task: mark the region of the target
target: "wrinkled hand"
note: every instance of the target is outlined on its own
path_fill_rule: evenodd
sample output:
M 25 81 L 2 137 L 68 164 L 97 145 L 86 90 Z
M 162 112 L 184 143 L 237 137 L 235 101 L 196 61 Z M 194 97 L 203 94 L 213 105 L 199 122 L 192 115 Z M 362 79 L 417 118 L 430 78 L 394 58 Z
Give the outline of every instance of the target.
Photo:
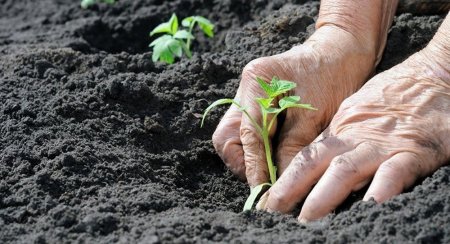
M 307 42 L 284 53 L 278 55 L 256 59 L 247 65 L 242 74 L 242 78 L 235 98 L 247 109 L 249 114 L 255 118 L 261 118 L 259 105 L 255 102 L 255 98 L 265 96 L 255 79 L 257 76 L 269 81 L 273 76 L 277 76 L 281 79 L 297 82 L 297 87 L 294 93 L 302 98 L 301 103 L 311 103 L 319 111 L 310 111 L 299 109 L 289 109 L 287 113 L 278 138 L 278 148 L 274 149 L 276 162 L 278 167 L 278 173 L 281 174 L 295 156 L 302 148 L 310 143 L 326 128 L 341 102 L 359 88 L 371 73 L 375 65 L 375 50 L 370 50 L 352 35 L 335 27 L 327 26 L 319 29 Z M 268 171 L 265 158 L 263 140 L 246 116 L 243 116 L 240 110 L 233 105 L 223 117 L 213 136 L 213 142 L 216 150 L 227 166 L 236 174 L 247 181 L 251 187 L 268 181 Z M 269 137 L 273 137 L 275 131 L 272 131 Z
M 440 63 L 436 63 L 436 55 L 423 50 L 399 65 L 374 77 L 356 93 L 343 102 L 328 128 L 311 144 L 303 149 L 295 158 L 277 182 L 261 199 L 259 206 L 270 211 L 289 212 L 299 203 L 305 199 L 299 218 L 302 221 L 314 220 L 324 216 L 334 210 L 353 191 L 360 189 L 372 180 L 363 200 L 373 198 L 378 202 L 382 202 L 399 193 L 414 183 L 417 178 L 426 176 L 450 160 L 450 81 L 449 58 Z

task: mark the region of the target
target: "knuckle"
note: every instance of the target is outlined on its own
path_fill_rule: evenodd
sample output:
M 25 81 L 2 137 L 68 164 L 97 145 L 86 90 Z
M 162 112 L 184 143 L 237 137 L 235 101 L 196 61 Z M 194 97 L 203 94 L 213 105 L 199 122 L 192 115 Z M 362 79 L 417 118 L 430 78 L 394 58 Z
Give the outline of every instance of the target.
M 318 147 L 317 149 L 318 143 L 316 142 L 307 146 L 302 149 L 301 154 L 306 161 L 311 162 L 315 162 L 315 160 L 314 160 L 318 155 Z
M 382 163 L 379 168 L 378 170 L 379 172 L 384 174 L 391 175 L 396 172 L 400 170 L 398 164 L 393 161 L 387 161 L 383 163 Z
M 341 155 L 332 160 L 330 164 L 330 169 L 335 175 L 336 176 L 340 176 L 337 178 L 342 178 L 344 181 L 347 177 L 360 175 L 360 172 L 354 161 L 350 160 L 347 156 L 343 155 Z
M 347 98 L 343 100 L 340 106 L 340 110 L 344 110 L 348 108 L 352 107 L 353 103 L 351 99 L 352 98 Z
M 244 67 L 243 72 L 244 73 L 251 73 L 253 74 L 258 72 L 258 70 L 262 68 L 267 62 L 267 58 L 265 57 L 260 57 L 262 58 L 258 58 L 251 61 Z
M 213 134 L 212 137 L 212 139 L 213 145 L 216 150 L 217 151 L 221 150 L 223 145 L 223 141 L 221 140 L 222 136 L 221 135 L 221 131 L 216 130 Z
M 242 141 L 243 144 L 250 145 L 257 145 L 261 143 L 259 137 L 260 137 L 256 130 L 255 129 L 249 126 L 244 126 L 240 128 L 240 137 Z

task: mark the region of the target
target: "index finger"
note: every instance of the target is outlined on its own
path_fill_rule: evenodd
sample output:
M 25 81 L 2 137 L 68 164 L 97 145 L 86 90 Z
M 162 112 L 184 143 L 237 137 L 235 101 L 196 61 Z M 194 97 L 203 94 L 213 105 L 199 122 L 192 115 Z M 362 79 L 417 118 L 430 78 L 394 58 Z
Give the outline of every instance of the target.
M 323 174 L 334 157 L 352 149 L 351 145 L 347 144 L 340 138 L 336 136 L 325 137 L 321 134 L 322 140 L 317 140 L 303 149 L 302 151 L 298 153 L 291 163 L 286 169 L 279 179 L 269 190 L 265 206 L 262 208 L 271 211 L 276 211 L 284 213 L 291 211 L 299 202 L 303 200 L 312 188 L 318 181 Z

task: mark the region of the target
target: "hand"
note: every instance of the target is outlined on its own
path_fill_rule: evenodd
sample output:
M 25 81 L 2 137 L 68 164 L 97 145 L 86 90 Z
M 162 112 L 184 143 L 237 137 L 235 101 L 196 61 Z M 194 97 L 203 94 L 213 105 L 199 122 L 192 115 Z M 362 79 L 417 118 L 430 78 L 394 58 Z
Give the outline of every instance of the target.
M 306 145 L 312 142 L 316 136 L 326 128 L 341 102 L 358 89 L 374 69 L 376 51 L 368 48 L 364 43 L 348 32 L 333 26 L 323 26 L 305 43 L 279 55 L 257 59 L 248 64 L 243 71 L 242 78 L 235 98 L 243 105 L 254 118 L 260 118 L 259 105 L 253 100 L 264 95 L 255 79 L 257 76 L 269 81 L 274 76 L 296 82 L 298 85 L 294 93 L 302 98 L 302 103 L 310 103 L 319 111 L 309 111 L 298 109 L 288 109 L 278 140 L 278 147 L 274 151 L 279 174 L 283 172 L 294 156 Z M 250 122 L 236 107 L 232 106 L 227 112 L 218 126 L 213 136 L 213 143 L 219 155 L 230 169 L 242 178 L 247 180 L 251 187 L 268 181 L 268 175 L 262 139 Z M 275 135 L 272 130 L 270 136 Z
M 399 193 L 414 183 L 417 178 L 428 175 L 450 160 L 450 71 L 448 67 L 450 55 L 442 59 L 437 58 L 445 51 L 432 52 L 432 46 L 412 56 L 401 64 L 373 78 L 355 94 L 344 101 L 328 127 L 312 144 L 306 147 L 297 155 L 281 177 L 261 199 L 258 206 L 270 211 L 288 212 L 305 199 L 299 218 L 303 222 L 317 219 L 329 213 L 342 203 L 352 191 L 356 191 L 372 181 L 363 200 L 373 199 L 378 202 L 382 202 Z

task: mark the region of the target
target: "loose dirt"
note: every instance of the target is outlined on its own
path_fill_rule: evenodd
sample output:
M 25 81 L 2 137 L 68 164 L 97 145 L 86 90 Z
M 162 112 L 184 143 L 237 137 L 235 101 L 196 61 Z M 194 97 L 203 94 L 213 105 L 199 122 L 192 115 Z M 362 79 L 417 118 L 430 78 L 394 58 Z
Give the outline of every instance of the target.
M 361 201 L 357 192 L 339 210 L 317 223 L 300 226 L 292 215 L 276 215 L 260 212 L 240 212 L 249 190 L 246 185 L 230 174 L 214 151 L 210 138 L 225 108 L 214 111 L 202 130 L 199 126 L 199 114 L 215 99 L 233 96 L 238 85 L 240 73 L 247 62 L 257 57 L 279 53 L 301 43 L 313 32 L 319 4 L 305 1 L 231 0 L 222 1 L 178 0 L 173 1 L 147 0 L 120 1 L 113 6 L 101 4 L 85 11 L 79 7 L 79 1 L 59 0 L 0 0 L 0 243 L 183 243 L 200 242 L 249 243 L 324 242 L 333 243 L 362 242 L 401 243 L 405 242 L 450 243 L 450 166 L 443 167 L 408 191 L 383 204 Z M 217 34 L 214 39 L 200 38 L 195 46 L 193 59 L 184 58 L 172 66 L 152 63 L 148 32 L 168 18 L 173 11 L 180 16 L 202 15 L 216 22 Z M 404 13 L 397 16 L 390 32 L 385 54 L 377 71 L 383 71 L 400 62 L 426 45 L 444 18 L 441 14 L 420 16 Z

